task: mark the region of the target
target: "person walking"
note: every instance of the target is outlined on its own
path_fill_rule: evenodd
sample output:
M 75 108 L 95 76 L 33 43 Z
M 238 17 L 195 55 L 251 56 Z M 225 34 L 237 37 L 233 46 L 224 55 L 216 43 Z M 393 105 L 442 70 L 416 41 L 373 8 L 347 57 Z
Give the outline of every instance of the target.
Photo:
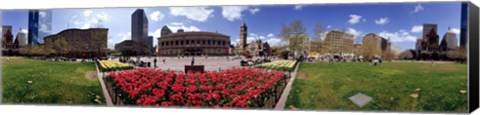
M 195 62 L 195 60 L 193 56 L 192 59 L 191 65 L 193 66 Z
M 154 68 L 157 68 L 156 62 L 157 64 L 157 58 L 155 56 L 153 61 L 154 65 Z

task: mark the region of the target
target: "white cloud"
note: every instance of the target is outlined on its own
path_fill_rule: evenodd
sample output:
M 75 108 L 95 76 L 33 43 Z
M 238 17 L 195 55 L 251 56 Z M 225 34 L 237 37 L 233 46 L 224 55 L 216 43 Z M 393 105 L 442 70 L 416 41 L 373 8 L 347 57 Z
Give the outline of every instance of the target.
M 175 22 L 171 22 L 173 23 L 167 24 L 168 28 L 170 28 L 174 33 L 177 32 L 178 29 L 182 29 L 186 32 L 191 31 L 200 31 L 200 29 L 198 27 L 194 26 L 188 26 L 183 23 Z
M 301 10 L 303 6 L 304 5 L 295 5 L 294 8 L 296 10 Z
M 165 16 L 164 14 L 159 11 L 155 11 L 153 12 L 149 15 L 151 20 L 156 21 L 162 20 Z
M 83 13 L 85 17 L 89 17 L 92 13 L 93 11 L 89 9 L 90 10 L 85 10 Z
M 419 12 L 424 10 L 423 6 L 420 4 L 418 4 L 418 5 L 414 7 L 414 11 L 411 13 L 414 13 Z
M 361 21 L 359 20 L 362 19 L 362 16 L 354 14 L 349 15 L 350 19 L 347 21 L 351 24 L 355 24 Z
M 170 28 L 174 33 L 177 32 L 178 29 L 184 29 L 184 31 L 200 31 L 200 29 L 198 27 L 194 26 L 187 26 L 183 23 L 177 22 L 172 22 L 168 24 L 167 23 L 168 28 Z M 149 36 L 153 36 L 153 42 L 154 46 L 156 46 L 158 42 L 158 39 L 157 38 L 161 37 L 161 27 L 156 29 L 154 30 L 156 31 L 150 32 L 148 34 Z
M 50 33 L 50 31 L 47 25 L 45 24 L 41 24 L 39 28 L 39 31 L 42 32 L 46 33 Z
M 126 32 L 128 33 L 120 33 L 116 35 L 118 36 L 122 39 L 118 42 L 122 42 L 122 41 L 131 39 L 131 32 Z
M 23 33 L 27 34 L 28 36 L 28 29 L 21 29 L 20 31 Z
M 261 10 L 258 8 L 253 8 L 248 10 L 252 13 L 250 14 L 255 14 Z
M 109 20 L 109 16 L 110 17 L 107 13 L 103 12 L 102 13 L 98 13 L 96 16 L 96 19 L 99 20 L 105 21 Z
M 248 9 L 248 7 L 246 6 L 222 6 L 222 13 L 223 17 L 230 21 L 234 21 L 235 20 L 240 19 L 242 18 L 242 14 L 241 14 L 243 11 Z
M 154 47 L 158 45 L 158 41 L 157 37 L 158 39 L 161 35 L 161 28 L 156 29 L 154 32 L 149 32 L 148 34 L 149 36 L 153 36 L 153 45 Z
M 42 11 L 40 11 L 39 14 L 41 18 L 45 18 L 47 14 L 46 12 Z
M 421 25 L 414 25 L 411 30 L 410 32 L 415 33 L 419 33 L 423 31 L 423 26 Z
M 268 37 L 273 37 L 274 35 L 275 34 L 271 33 L 266 36 Z
M 383 31 L 377 35 L 384 37 L 386 39 L 390 39 L 390 41 L 395 42 L 415 42 L 417 38 L 409 33 L 409 32 L 404 30 L 400 30 L 400 31 L 392 33 L 385 31 Z
M 247 38 L 247 43 L 251 43 L 257 40 L 258 39 L 262 40 L 262 42 L 266 42 L 271 46 L 278 46 L 286 44 L 286 42 L 285 42 L 280 38 L 276 37 L 273 33 L 270 33 L 265 36 L 263 35 L 259 35 L 255 33 L 250 33 L 248 37 Z M 239 39 L 234 40 L 236 41 L 232 41 L 232 44 L 237 45 L 238 42 L 239 44 Z
M 389 19 L 387 17 L 383 17 L 385 18 L 382 18 L 375 20 L 375 23 L 378 25 L 384 25 L 389 23 Z
M 451 28 L 451 30 L 450 31 L 456 34 L 460 34 L 460 29 L 456 28 Z
M 330 29 L 331 27 L 331 25 L 329 25 L 326 27 Z
M 86 10 L 83 12 L 83 16 L 75 15 L 70 18 L 69 25 L 70 28 L 74 28 L 87 29 L 93 27 L 101 26 L 101 23 L 105 21 L 108 21 L 110 17 L 111 16 L 104 12 L 99 12 L 97 13 L 91 10 Z
M 212 9 L 210 9 L 206 7 L 170 7 L 170 14 L 174 16 L 184 16 L 191 20 L 197 21 L 200 22 L 204 22 L 210 17 L 214 15 L 212 13 L 215 11 Z
M 354 35 L 354 39 L 357 39 L 359 37 L 361 37 L 359 36 L 363 33 L 362 32 L 357 30 L 353 28 L 348 28 L 346 32 L 347 33 Z

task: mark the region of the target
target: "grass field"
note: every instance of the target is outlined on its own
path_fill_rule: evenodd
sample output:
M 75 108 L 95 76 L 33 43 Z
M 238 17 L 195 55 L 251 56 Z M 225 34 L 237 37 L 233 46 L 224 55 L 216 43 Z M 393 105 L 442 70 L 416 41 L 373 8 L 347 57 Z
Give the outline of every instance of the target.
M 396 111 L 441 112 L 467 112 L 467 93 L 463 92 L 467 90 L 467 65 L 463 64 L 442 64 L 438 63 L 434 65 L 430 63 L 386 62 L 379 66 L 374 67 L 366 63 L 357 62 L 359 63 L 303 63 L 298 67 L 298 72 L 288 98 L 285 108 L 291 110 L 291 106 L 303 110 L 363 110 L 386 111 Z M 372 101 L 360 109 L 352 102 L 348 98 L 360 92 L 372 97 Z M 417 99 L 410 95 L 418 94 Z
M 7 104 L 46 104 L 93 105 L 104 104 L 105 101 L 99 81 L 95 73 L 96 71 L 94 62 L 85 63 L 71 62 L 55 62 L 22 58 L 2 58 L 2 88 L 3 96 L 2 103 Z M 98 103 L 94 100 L 100 98 Z

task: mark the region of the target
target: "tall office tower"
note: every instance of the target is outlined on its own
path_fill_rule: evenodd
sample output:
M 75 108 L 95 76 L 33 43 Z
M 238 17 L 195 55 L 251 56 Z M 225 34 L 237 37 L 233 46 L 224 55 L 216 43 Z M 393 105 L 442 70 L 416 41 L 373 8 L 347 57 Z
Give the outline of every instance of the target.
M 45 37 L 51 34 L 51 29 L 52 15 L 51 10 L 30 10 L 28 14 L 28 39 L 28 44 L 33 46 L 44 43 L 44 37 Z
M 148 20 L 144 10 L 142 9 L 137 9 L 131 16 L 131 21 L 132 19 L 131 26 L 132 40 L 137 42 L 142 43 L 147 45 L 149 43 L 145 43 L 148 42 Z

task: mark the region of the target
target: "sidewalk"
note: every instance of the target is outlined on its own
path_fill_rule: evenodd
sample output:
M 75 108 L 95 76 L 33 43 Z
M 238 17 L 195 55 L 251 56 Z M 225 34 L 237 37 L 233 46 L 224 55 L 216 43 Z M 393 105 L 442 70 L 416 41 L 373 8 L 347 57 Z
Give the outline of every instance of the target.
M 292 86 L 294 80 L 299 66 L 301 62 L 299 62 L 296 66 L 294 71 L 291 73 L 291 77 L 282 94 L 279 101 L 277 103 L 274 109 L 275 110 L 283 110 L 285 108 L 286 102 L 288 98 L 288 96 Z
M 97 77 L 99 81 L 102 88 L 103 94 L 104 94 L 104 98 L 106 102 L 106 105 L 109 106 L 113 106 L 113 104 L 111 100 L 111 98 L 107 89 L 106 88 L 105 81 L 104 83 L 102 72 L 100 72 L 98 67 L 96 62 L 95 65 L 97 72 Z

